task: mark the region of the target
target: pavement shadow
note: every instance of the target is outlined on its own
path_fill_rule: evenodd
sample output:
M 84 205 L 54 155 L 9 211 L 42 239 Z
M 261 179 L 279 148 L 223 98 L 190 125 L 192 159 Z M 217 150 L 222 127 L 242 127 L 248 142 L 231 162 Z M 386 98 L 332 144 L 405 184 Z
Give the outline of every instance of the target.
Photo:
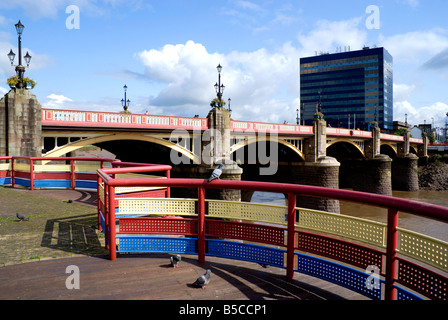
M 41 244 L 42 247 L 45 247 L 77 254 L 96 255 L 102 255 L 108 252 L 101 243 L 96 229 L 97 219 L 96 213 L 78 216 L 52 219 L 47 220 Z

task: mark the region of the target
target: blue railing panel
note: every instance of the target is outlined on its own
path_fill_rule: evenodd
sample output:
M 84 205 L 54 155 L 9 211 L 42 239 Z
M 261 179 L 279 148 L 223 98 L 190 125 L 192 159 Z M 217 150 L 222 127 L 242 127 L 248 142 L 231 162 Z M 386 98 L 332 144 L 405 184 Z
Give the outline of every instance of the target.
M 298 253 L 294 253 L 297 257 L 297 267 L 295 271 L 313 276 L 339 285 L 376 300 L 380 300 L 382 296 L 382 284 L 383 280 L 377 279 L 379 283 L 378 289 L 367 287 L 366 282 L 371 275 L 366 273 L 340 264 L 314 257 Z
M 205 239 L 208 245 L 206 255 L 216 256 L 259 263 L 284 268 L 285 266 L 284 256 L 286 252 L 285 250 L 278 249 L 262 246 L 249 244 L 230 241 L 210 239 Z
M 129 253 L 142 252 L 153 252 L 174 253 L 197 254 L 196 245 L 197 239 L 193 238 L 175 237 L 161 237 L 139 236 L 127 236 L 117 235 L 118 243 L 118 248 L 117 252 L 125 252 Z

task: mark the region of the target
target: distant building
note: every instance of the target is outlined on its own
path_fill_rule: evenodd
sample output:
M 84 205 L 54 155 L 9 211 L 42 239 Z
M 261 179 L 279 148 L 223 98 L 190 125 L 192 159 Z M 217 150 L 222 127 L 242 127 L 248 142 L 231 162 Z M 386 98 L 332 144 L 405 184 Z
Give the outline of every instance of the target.
M 385 48 L 364 48 L 363 50 L 344 52 L 340 52 L 333 54 L 323 54 L 310 57 L 300 58 L 300 91 L 302 124 L 311 124 L 320 97 L 321 101 L 322 112 L 328 125 L 335 127 L 369 129 L 371 123 L 376 119 L 380 128 L 389 131 L 393 131 L 393 58 Z

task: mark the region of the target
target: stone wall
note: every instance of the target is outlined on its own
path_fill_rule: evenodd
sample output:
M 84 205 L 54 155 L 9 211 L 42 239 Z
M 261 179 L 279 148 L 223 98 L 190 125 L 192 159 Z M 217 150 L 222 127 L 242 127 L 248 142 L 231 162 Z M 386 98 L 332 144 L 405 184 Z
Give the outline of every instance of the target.
M 24 89 L 11 89 L 0 101 L 0 155 L 28 156 L 32 157 L 41 156 L 42 146 L 41 106 L 35 95 L 28 90 Z

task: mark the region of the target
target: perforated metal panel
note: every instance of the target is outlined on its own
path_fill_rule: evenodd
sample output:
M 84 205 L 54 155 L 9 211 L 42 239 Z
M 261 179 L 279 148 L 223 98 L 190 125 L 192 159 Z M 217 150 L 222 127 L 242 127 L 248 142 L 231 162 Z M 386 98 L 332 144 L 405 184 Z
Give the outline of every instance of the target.
M 213 217 L 237 219 L 266 222 L 283 225 L 287 224 L 287 206 L 281 206 L 261 204 L 244 202 L 222 201 L 207 200 L 208 204 L 208 216 Z
M 416 265 L 410 262 L 399 259 L 398 262 L 398 282 L 403 285 L 432 299 L 443 300 L 448 300 L 448 279 L 445 277 L 432 271 Z
M 364 269 L 372 265 L 377 266 L 379 270 L 383 270 L 382 263 L 383 265 L 383 253 L 379 251 L 375 250 L 349 242 L 319 235 L 302 232 L 297 232 L 297 243 L 296 248 L 299 250 L 316 254 L 354 265 Z
M 399 252 L 423 262 L 436 267 L 448 273 L 448 243 L 440 240 L 411 231 L 399 228 Z
M 218 240 L 206 239 L 208 246 L 207 255 L 236 259 L 266 264 L 283 268 L 285 259 L 285 250 L 278 249 L 255 245 L 222 240 Z
M 195 215 L 195 199 L 180 199 L 158 198 L 149 199 L 145 198 L 118 198 L 119 208 L 119 214 L 122 215 Z
M 367 279 L 372 275 L 339 264 L 303 254 L 295 253 L 297 257 L 297 266 L 296 271 L 310 275 L 334 283 L 352 290 L 374 299 L 381 300 L 382 292 L 381 285 L 382 279 L 376 279 L 380 284 L 378 289 L 372 288 L 369 289 L 366 284 Z
M 192 238 L 159 237 L 137 236 L 117 236 L 117 243 L 118 247 L 117 252 L 171 252 L 191 254 L 197 254 L 195 247 L 196 239 Z
M 402 288 L 398 287 L 395 286 L 395 287 L 397 291 L 397 300 L 423 300 L 422 298 Z
M 285 229 L 269 226 L 257 224 L 246 224 L 227 221 L 210 220 L 206 220 L 206 232 L 207 236 L 211 236 L 235 239 L 239 239 L 276 245 L 281 246 L 285 246 Z
M 197 219 L 182 219 L 160 218 L 121 218 L 119 221 L 119 233 L 130 234 L 171 234 L 192 235 L 197 233 L 197 229 L 196 227 L 197 223 Z
M 308 210 L 298 208 L 298 222 L 295 227 L 310 229 L 338 235 L 376 245 L 376 246 L 385 247 L 385 237 L 386 225 L 381 223 L 339 214 L 329 213 L 320 211 Z

